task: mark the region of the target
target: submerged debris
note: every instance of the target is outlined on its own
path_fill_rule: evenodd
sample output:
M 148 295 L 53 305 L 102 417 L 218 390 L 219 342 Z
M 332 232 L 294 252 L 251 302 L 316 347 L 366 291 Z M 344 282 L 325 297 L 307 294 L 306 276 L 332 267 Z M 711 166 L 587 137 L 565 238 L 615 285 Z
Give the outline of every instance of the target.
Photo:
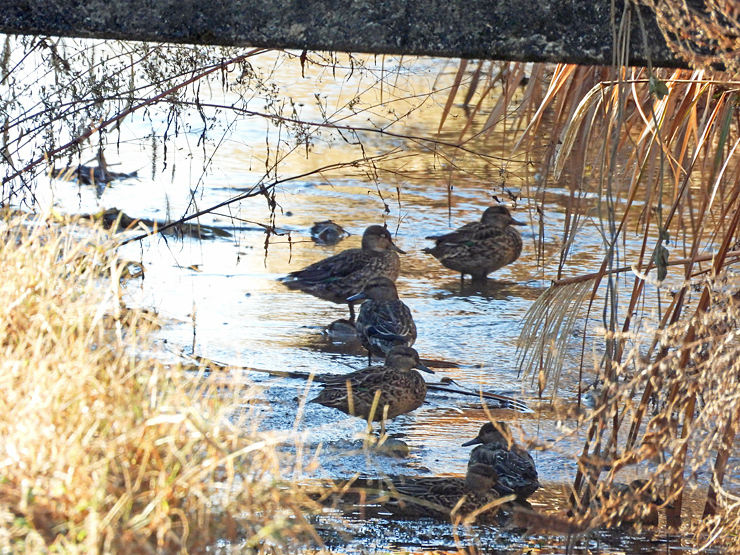
M 116 180 L 138 177 L 138 171 L 129 172 L 131 173 L 109 171 L 106 166 L 92 166 L 81 164 L 76 166 L 67 166 L 61 169 L 52 171 L 52 176 L 56 179 L 66 181 L 70 181 L 76 179 L 79 183 L 87 185 L 102 183 L 106 184 Z
M 159 229 L 170 223 L 160 220 L 153 220 L 145 218 L 133 218 L 116 208 L 110 208 L 95 214 L 80 216 L 82 217 L 97 220 L 101 220 L 106 229 L 112 229 L 115 231 L 122 231 L 138 227 L 144 226 L 154 234 Z M 212 239 L 216 237 L 231 237 L 231 234 L 225 230 L 217 227 L 199 224 L 181 223 L 162 233 L 182 237 L 192 237 L 200 239 Z
M 76 179 L 79 183 L 87 185 L 95 185 L 102 191 L 101 185 L 105 185 L 115 180 L 139 177 L 137 171 L 127 173 L 110 171 L 102 147 L 91 161 L 97 162 L 97 166 L 92 166 L 84 164 L 80 164 L 76 166 L 66 166 L 65 168 L 57 170 L 51 169 L 50 173 L 53 178 L 65 181 L 69 181 Z

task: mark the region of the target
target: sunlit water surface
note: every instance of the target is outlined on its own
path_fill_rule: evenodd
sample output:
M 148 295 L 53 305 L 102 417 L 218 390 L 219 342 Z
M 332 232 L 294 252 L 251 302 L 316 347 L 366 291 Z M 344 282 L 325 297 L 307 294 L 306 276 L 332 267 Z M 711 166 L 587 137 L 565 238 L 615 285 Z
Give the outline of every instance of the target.
M 404 161 L 405 180 L 383 172 L 375 182 L 352 170 L 290 181 L 277 187 L 274 213 L 263 196 L 244 200 L 199 219 L 202 223 L 224 228 L 232 237 L 206 240 L 155 237 L 123 248 L 124 257 L 144 263 L 147 278 L 128 284 L 128 303 L 155 309 L 165 321 L 159 338 L 168 348 L 247 368 L 343 373 L 367 365 L 363 349 L 326 335 L 326 325 L 347 315 L 347 309 L 284 287 L 277 278 L 347 248 L 358 247 L 363 230 L 370 224 L 386 223 L 403 251 L 399 295 L 412 310 L 418 329 L 417 349 L 424 358 L 457 363 L 458 368 L 438 370 L 431 382 L 447 377 L 476 392 L 479 388 L 520 398 L 534 409 L 529 415 L 491 407 L 491 417 L 508 421 L 525 444 L 529 439 L 542 448 L 533 452 L 544 488 L 534 499 L 535 507 L 556 509 L 575 473 L 575 454 L 581 451 L 586 433 L 537 398 L 535 382 L 521 379 L 516 362 L 517 341 L 523 316 L 554 276 L 567 192 L 556 189 L 549 193 L 544 208 L 545 266 L 538 265 L 533 252 L 538 223 L 527 196 L 536 168 L 508 164 L 505 189 L 499 176 L 484 179 L 451 170 L 445 163 L 401 140 L 368 135 L 367 142 L 379 149 L 401 146 L 410 157 Z M 322 444 L 321 466 L 303 479 L 348 477 L 354 474 L 464 475 L 469 451 L 460 444 L 474 437 L 487 416 L 477 398 L 431 392 L 423 408 L 389 422 L 388 434 L 409 444 L 410 455 L 400 459 L 364 452 L 359 437 L 366 423 L 317 404 L 302 404 L 319 390 L 305 382 L 244 370 L 229 379 L 247 379 L 264 387 L 263 429 L 285 432 L 290 444 L 302 443 L 309 454 Z M 56 181 L 40 196 L 52 199 L 59 211 L 87 213 L 115 206 L 131 216 L 164 220 L 181 216 L 191 200 L 201 209 L 226 201 L 263 177 L 264 161 L 259 154 L 274 133 L 263 120 L 244 120 L 229 128 L 205 175 L 201 150 L 193 146 L 198 135 L 182 135 L 170 146 L 166 171 L 160 158 L 152 175 L 152 151 L 135 140 L 151 133 L 150 122 L 135 118 L 126 120 L 119 149 L 109 148 L 106 155 L 116 171 L 140 170 L 138 178 L 114 182 L 98 196 L 94 187 Z M 531 224 L 522 230 L 525 246 L 520 260 L 495 273 L 484 288 L 461 286 L 459 276 L 422 252 L 428 235 L 443 233 L 476 219 L 495 196 L 508 201 L 504 190 L 521 197 L 514 208 L 515 217 Z M 564 552 L 564 541 L 488 531 L 456 538 L 450 526 L 425 521 L 413 523 L 352 519 L 347 524 L 355 539 L 348 544 L 346 537 L 325 533 L 328 546 L 343 551 L 392 550 L 452 550 L 461 545 L 474 545 L 488 552 L 545 551 Z M 593 536 L 575 552 L 666 553 L 671 543 L 664 532 L 647 537 Z M 351 159 L 357 154 L 346 142 L 326 133 L 309 158 L 293 156 L 279 169 L 283 175 L 297 175 L 331 162 Z M 600 237 L 588 228 L 574 241 L 569 268 L 574 272 L 593 272 L 600 261 Z M 310 102 L 316 90 L 316 78 L 302 78 L 294 65 L 277 74 L 293 98 L 307 98 L 302 118 L 319 119 Z M 315 221 L 334 219 L 353 235 L 335 246 L 318 246 L 311 241 L 308 230 Z M 434 137 L 440 116 L 440 105 L 429 103 L 410 117 L 405 131 Z M 578 376 L 566 369 L 559 391 L 559 405 L 574 408 Z M 420 87 L 429 85 L 445 63 L 431 60 L 416 69 Z M 338 96 L 344 82 L 324 79 L 320 90 Z M 274 225 L 290 234 L 268 236 L 256 222 L 269 223 L 274 216 Z M 577 337 L 567 363 L 575 365 L 581 349 Z M 164 121 L 155 122 L 155 132 L 163 133 Z

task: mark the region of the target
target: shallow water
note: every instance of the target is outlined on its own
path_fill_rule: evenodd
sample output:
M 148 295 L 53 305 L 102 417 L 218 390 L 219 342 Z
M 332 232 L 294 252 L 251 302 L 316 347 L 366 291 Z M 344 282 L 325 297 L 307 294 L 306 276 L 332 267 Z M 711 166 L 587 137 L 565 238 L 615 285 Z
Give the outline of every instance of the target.
M 573 456 L 581 450 L 586 433 L 537 400 L 536 384 L 521 379 L 516 362 L 517 341 L 523 316 L 554 276 L 567 191 L 551 190 L 544 206 L 545 266 L 534 259 L 537 224 L 527 197 L 534 170 L 510 165 L 505 185 L 498 177 L 474 175 L 481 168 L 471 162 L 471 174 L 454 172 L 411 142 L 374 136 L 366 140 L 376 150 L 400 145 L 415 156 L 403 161 L 403 180 L 388 171 L 371 180 L 355 170 L 297 179 L 276 187 L 274 212 L 263 197 L 246 199 L 200 220 L 230 232 L 232 237 L 204 241 L 156 237 L 125 246 L 122 255 L 145 264 L 146 279 L 129 284 L 127 303 L 154 308 L 166 321 L 159 338 L 171 349 L 247 368 L 343 373 L 367 365 L 363 349 L 325 334 L 326 325 L 348 315 L 345 308 L 284 287 L 277 278 L 342 250 L 358 246 L 363 230 L 370 224 L 386 223 L 403 251 L 399 295 L 411 309 L 419 332 L 415 347 L 423 358 L 457 363 L 457 368 L 439 369 L 430 382 L 446 377 L 476 392 L 479 388 L 520 398 L 535 410 L 528 414 L 490 407 L 491 417 L 510 422 L 518 439 L 543 447 L 533 452 L 544 489 L 542 500 L 572 480 L 576 469 Z M 264 387 L 263 429 L 283 432 L 311 452 L 321 445 L 320 469 L 308 477 L 343 478 L 354 474 L 463 475 L 470 449 L 461 447 L 488 417 L 477 398 L 430 392 L 424 406 L 387 424 L 388 434 L 407 443 L 411 453 L 404 459 L 378 455 L 361 450 L 365 423 L 319 405 L 302 403 L 318 391 L 303 380 L 282 378 L 252 371 L 233 375 L 234 379 L 246 378 Z M 270 136 L 263 121 L 254 126 L 245 120 L 231 128 L 204 175 L 202 153 L 188 144 L 194 138 L 183 135 L 175 141 L 183 150 L 171 149 L 170 162 L 176 169 L 115 182 L 98 195 L 93 187 L 53 181 L 54 200 L 59 210 L 81 214 L 115 206 L 133 217 L 178 218 L 194 197 L 199 209 L 227 200 L 262 178 L 264 165 L 257 154 Z M 423 252 L 426 236 L 446 232 L 478 218 L 483 209 L 508 193 L 520 196 L 513 214 L 531 225 L 521 229 L 525 246 L 521 259 L 497 272 L 483 288 L 460 284 L 460 277 Z M 341 550 L 356 551 L 383 549 L 452 550 L 458 545 L 449 526 L 429 523 L 391 523 L 381 520 L 350 520 L 356 543 L 328 544 Z M 484 533 L 462 543 L 488 552 L 563 551 L 563 541 Z M 152 131 L 135 119 L 126 123 L 127 142 L 107 156 L 118 172 L 151 167 L 151 151 L 134 140 Z M 351 159 L 355 151 L 340 140 L 317 144 L 309 160 L 291 157 L 280 171 L 294 175 L 336 160 Z M 589 230 L 577 235 L 569 268 L 574 272 L 593 272 L 600 261 L 600 236 Z M 590 551 L 641 553 L 668 552 L 662 539 L 623 538 L 613 544 L 599 537 L 585 544 Z M 309 239 L 312 223 L 331 218 L 353 234 L 335 246 L 318 246 Z M 439 121 L 439 108 L 418 112 L 407 125 L 421 135 L 433 136 Z M 312 98 L 315 79 L 289 79 L 286 70 L 284 87 L 295 97 Z M 559 404 L 573 406 L 578 376 L 566 372 L 561 384 Z M 427 61 L 416 77 L 435 76 L 443 62 Z M 272 222 L 286 234 L 269 236 L 257 223 Z M 576 341 L 568 361 L 576 362 L 581 342 Z M 304 117 L 315 117 L 307 102 Z M 326 84 L 328 94 L 342 83 Z

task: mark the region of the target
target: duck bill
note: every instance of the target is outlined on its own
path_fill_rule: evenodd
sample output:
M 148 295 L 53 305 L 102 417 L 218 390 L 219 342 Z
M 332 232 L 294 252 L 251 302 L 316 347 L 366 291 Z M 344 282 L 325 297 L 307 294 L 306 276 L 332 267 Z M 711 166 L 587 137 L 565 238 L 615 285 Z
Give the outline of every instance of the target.
M 435 372 L 420 362 L 415 367 L 415 368 L 425 372 L 427 373 L 434 374 Z
M 346 300 L 349 302 L 366 299 L 367 298 L 364 292 L 361 292 L 347 298 Z
M 470 446 L 480 444 L 483 442 L 480 440 L 481 439 L 477 437 L 472 440 L 469 441 L 462 444 L 462 446 Z
M 402 254 L 406 254 L 406 252 L 401 249 L 394 244 L 392 242 L 390 245 L 390 249 Z
M 512 218 L 510 225 L 526 226 L 527 224 L 526 222 L 522 222 L 514 219 Z

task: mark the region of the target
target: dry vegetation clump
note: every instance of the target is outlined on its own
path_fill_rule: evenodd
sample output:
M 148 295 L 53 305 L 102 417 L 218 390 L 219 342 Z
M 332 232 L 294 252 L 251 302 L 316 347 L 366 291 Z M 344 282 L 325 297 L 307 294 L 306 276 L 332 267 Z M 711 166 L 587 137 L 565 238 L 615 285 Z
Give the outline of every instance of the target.
M 699 284 L 699 291 L 709 291 L 708 309 L 661 328 L 655 326 L 615 337 L 628 346 L 621 362 L 612 364 L 612 375 L 604 375 L 595 408 L 581 416 L 580 424 L 589 430 L 589 447 L 579 458 L 579 476 L 572 495 L 572 509 L 568 515 L 520 515 L 523 526 L 533 531 L 548 531 L 577 536 L 599 527 L 639 530 L 667 523 L 673 526 L 682 525 L 679 516 L 683 507 L 683 530 L 695 535 L 694 547 L 713 545 L 734 553 L 740 548 L 740 489 L 736 469 L 738 428 L 740 424 L 740 276 L 728 272 Z M 695 499 L 690 505 L 684 497 Z
M 733 40 L 737 17 L 729 3 L 709 2 L 704 13 L 670 1 L 660 6 L 664 13 L 683 10 L 696 26 L 677 38 L 699 54 L 685 57 L 695 69 L 627 68 L 626 36 L 615 34 L 621 55 L 614 67 L 551 66 L 533 65 L 524 80 L 520 63 L 512 63 L 501 73 L 504 91 L 521 91 L 499 100 L 510 108 L 492 111 L 498 123 L 516 131 L 511 156 L 530 159 L 540 174 L 520 191 L 540 221 L 548 219 L 553 192 L 563 198 L 564 216 L 559 234 L 547 236 L 542 224 L 534 246 L 544 277 L 553 283 L 532 306 L 523 322 L 519 348 L 519 368 L 543 398 L 555 399 L 564 372 L 576 373 L 580 392 L 593 380 L 604 385 L 597 394 L 596 407 L 581 423 L 588 432 L 573 485 L 573 517 L 539 522 L 541 528 L 576 534 L 595 527 L 645 521 L 644 511 L 653 516 L 650 505 L 660 506 L 670 527 L 687 525 L 705 540 L 735 546 L 740 516 L 731 470 L 738 451 L 734 441 L 738 424 L 738 314 L 737 283 L 724 272 L 740 259 L 740 186 L 737 57 L 721 40 Z M 587 251 L 578 239 L 596 233 L 603 239 L 600 250 Z M 494 128 L 479 117 L 465 129 L 484 135 Z M 700 508 L 686 506 L 683 493 L 695 489 Z M 639 491 L 623 490 L 634 477 L 649 479 Z M 561 251 L 555 263 L 544 247 L 556 243 Z M 585 273 L 582 258 L 591 256 L 590 269 Z M 720 8 L 731 10 L 711 20 Z
M 171 367 L 143 355 L 151 348 L 149 333 L 153 325 L 149 316 L 120 308 L 118 289 L 123 263 L 115 256 L 114 243 L 97 231 L 74 229 L 38 222 L 14 220 L 5 222 L 0 258 L 3 274 L 0 295 L 0 552 L 42 552 L 46 551 L 100 553 L 202 552 L 217 541 L 234 542 L 249 552 L 278 552 L 316 535 L 302 515 L 309 505 L 302 493 L 281 480 L 281 463 L 273 447 L 277 438 L 256 433 L 257 418 L 246 408 L 257 392 L 243 385 L 218 386 L 204 374 Z
M 740 69 L 740 58 L 737 47 L 737 38 L 740 31 L 740 8 L 736 3 L 723 0 L 703 0 L 699 2 L 684 0 L 659 1 L 655 0 L 639 0 L 655 12 L 659 26 L 668 45 L 672 50 L 694 67 L 714 66 L 736 75 Z
M 618 470 L 640 464 L 641 471 L 653 476 L 646 492 L 665 489 L 667 524 L 677 527 L 687 523 L 695 529 L 700 515 L 686 510 L 682 494 L 690 488 L 702 488 L 705 523 L 712 522 L 714 540 L 732 542 L 737 530 L 737 507 L 728 506 L 728 487 L 724 482 L 736 432 L 737 356 L 734 334 L 738 324 L 736 300 L 727 290 L 730 278 L 704 279 L 708 276 L 720 276 L 739 259 L 740 213 L 740 126 L 737 119 L 738 83 L 733 74 L 701 69 L 633 68 L 618 64 L 611 68 L 585 67 L 561 64 L 552 69 L 533 67 L 516 109 L 506 121 L 522 130 L 511 153 L 535 161 L 541 177 L 524 193 L 540 219 L 547 218 L 552 190 L 568 191 L 561 233 L 548 237 L 542 224 L 535 251 L 552 286 L 534 303 L 524 320 L 520 340 L 519 363 L 524 375 L 544 396 L 556 397 L 562 374 L 568 370 L 578 374 L 579 392 L 593 379 L 605 384 L 596 401 L 597 408 L 585 422 L 588 432 L 574 484 L 573 506 L 583 520 L 557 525 L 562 530 L 584 530 L 594 524 L 615 523 L 599 500 L 623 479 Z M 592 258 L 589 272 L 583 271 L 582 255 L 593 256 L 577 243 L 588 229 L 602 237 L 601 251 Z M 547 242 L 560 244 L 559 261 L 544 255 Z M 512 65 L 509 88 L 525 86 Z M 703 280 L 697 296 L 690 290 L 697 280 Z M 572 363 L 574 350 L 581 353 L 580 365 Z M 732 59 L 720 59 L 729 69 Z M 585 362 L 593 352 L 593 367 Z
M 568 523 L 572 530 L 584 531 L 597 526 L 658 524 L 658 512 L 665 512 L 669 523 L 677 523 L 684 496 L 688 492 L 700 502 L 697 515 L 684 512 L 684 523 L 698 538 L 696 546 L 712 542 L 737 550 L 740 530 L 740 509 L 737 477 L 728 461 L 736 447 L 735 439 L 740 419 L 740 276 L 724 273 L 715 279 L 707 279 L 700 289 L 711 292 L 708 308 L 662 329 L 656 328 L 618 337 L 631 346 L 620 364 L 614 364 L 611 379 L 606 379 L 595 411 L 583 419 L 591 423 L 593 438 L 600 438 L 595 448 L 580 458 L 581 488 L 574 501 L 580 513 Z M 640 476 L 639 487 L 620 488 L 624 475 Z

